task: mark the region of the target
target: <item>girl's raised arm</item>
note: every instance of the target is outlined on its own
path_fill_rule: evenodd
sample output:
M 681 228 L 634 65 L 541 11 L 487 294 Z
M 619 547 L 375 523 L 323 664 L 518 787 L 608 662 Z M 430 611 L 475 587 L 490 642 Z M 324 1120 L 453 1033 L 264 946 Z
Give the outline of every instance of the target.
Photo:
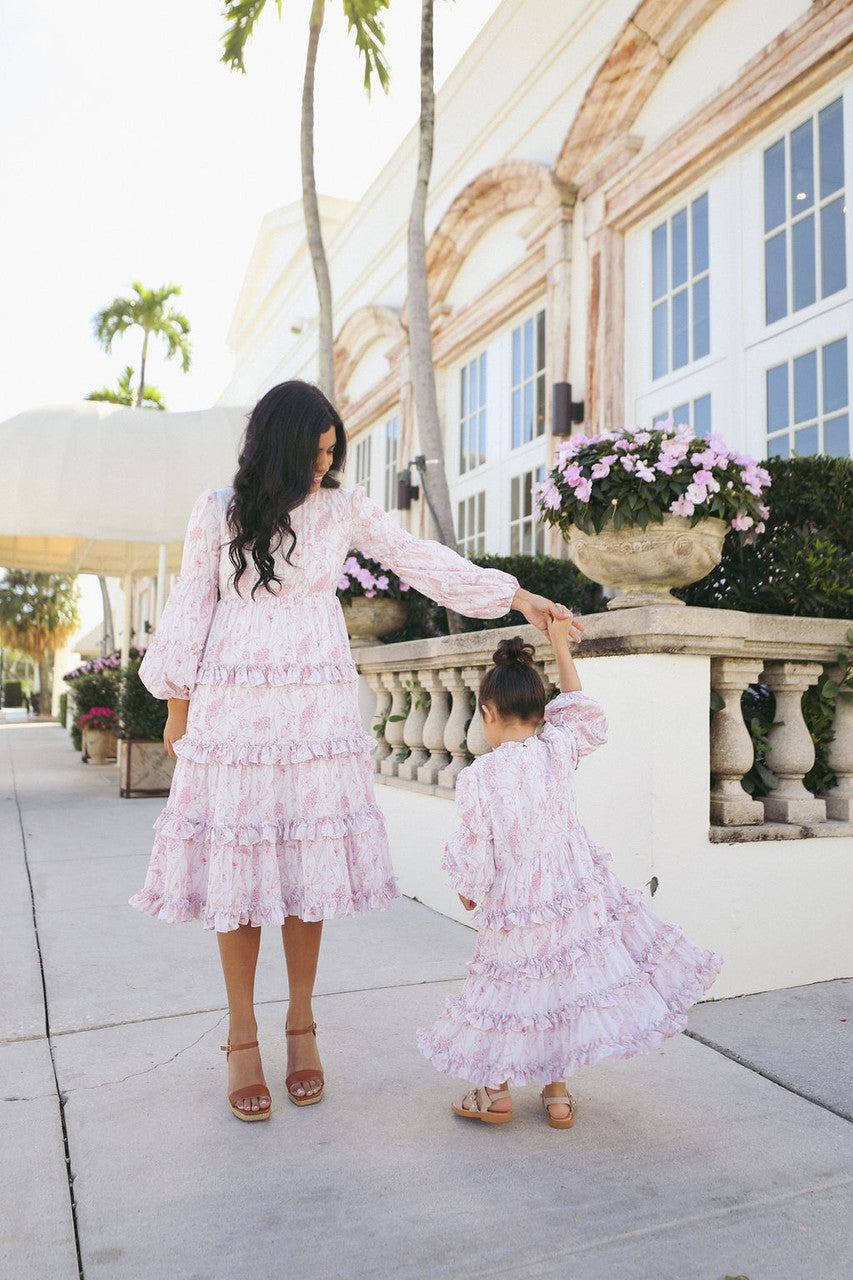
M 560 688 L 561 692 L 577 692 L 583 688 L 569 647 L 572 641 L 580 640 L 579 629 L 573 618 L 564 618 L 552 619 L 548 625 L 548 634 L 554 651 L 557 664 Z

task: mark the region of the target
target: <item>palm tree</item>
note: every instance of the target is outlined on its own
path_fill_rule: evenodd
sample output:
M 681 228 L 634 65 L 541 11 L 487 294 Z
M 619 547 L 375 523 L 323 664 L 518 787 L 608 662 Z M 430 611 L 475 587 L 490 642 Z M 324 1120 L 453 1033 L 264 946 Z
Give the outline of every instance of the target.
M 415 407 L 420 441 L 426 460 L 424 484 L 438 529 L 439 538 L 446 546 L 457 549 L 449 488 L 444 463 L 444 440 L 438 408 L 433 357 L 426 256 L 425 213 L 434 146 L 435 102 L 433 59 L 433 0 L 422 0 L 420 72 L 421 98 L 418 165 L 409 223 L 407 268 L 408 280 L 409 346 Z
M 306 232 L 318 293 L 318 386 L 334 402 L 334 341 L 331 285 L 322 234 L 314 170 L 314 81 L 317 52 L 325 14 L 326 0 L 312 0 L 308 45 L 303 84 L 301 123 L 302 191 Z M 391 76 L 383 52 L 385 34 L 380 15 L 388 6 L 391 0 L 342 0 L 343 11 L 364 64 L 364 88 L 370 94 L 374 72 L 386 92 Z M 230 24 L 223 37 L 222 61 L 232 69 L 245 73 L 244 56 L 245 48 L 267 0 L 225 0 L 223 15 Z M 279 16 L 282 10 L 282 0 L 275 0 Z
M 131 328 L 137 327 L 143 329 L 140 375 L 135 401 L 136 407 L 141 407 L 145 398 L 145 373 L 149 339 L 151 334 L 167 343 L 167 359 L 180 355 L 183 372 L 188 372 L 191 364 L 191 349 L 188 337 L 190 326 L 186 317 L 168 304 L 170 299 L 181 293 L 181 287 L 170 283 L 154 289 L 146 289 L 138 280 L 131 283 L 135 296 L 116 298 L 92 319 L 95 340 L 109 353 L 114 338 Z
M 42 714 L 50 714 L 53 655 L 73 633 L 79 622 L 77 603 L 79 592 L 76 577 L 9 569 L 0 583 L 0 641 L 34 659 L 38 664 Z
M 122 374 L 118 377 L 116 389 L 105 387 L 87 394 L 86 400 L 108 402 L 128 406 L 134 405 L 137 395 L 132 386 L 132 380 L 135 372 L 131 365 L 126 365 Z M 161 410 L 166 410 L 166 405 L 162 394 L 154 385 L 148 384 L 143 389 L 143 407 L 151 407 Z

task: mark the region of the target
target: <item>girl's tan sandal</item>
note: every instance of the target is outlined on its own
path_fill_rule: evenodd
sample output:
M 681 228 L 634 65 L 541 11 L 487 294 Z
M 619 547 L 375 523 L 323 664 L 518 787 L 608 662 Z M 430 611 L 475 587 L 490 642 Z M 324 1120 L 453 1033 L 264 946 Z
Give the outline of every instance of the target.
M 252 1122 L 266 1120 L 271 1116 L 271 1102 L 268 1102 L 266 1107 L 255 1111 L 249 1111 L 241 1108 L 236 1104 L 250 1098 L 265 1096 L 269 1098 L 269 1090 L 264 1080 L 260 1082 L 235 1090 L 228 1095 L 228 1100 L 234 1115 L 239 1119 L 246 1122 Z M 231 1045 L 230 1038 L 225 1046 L 221 1046 L 221 1050 L 226 1052 L 228 1060 L 232 1052 L 258 1047 L 258 1041 L 236 1045 Z
M 308 1068 L 291 1072 L 285 1079 L 288 1096 L 293 1103 L 298 1106 L 305 1106 L 317 1103 L 322 1099 L 324 1090 L 324 1074 L 321 1068 Z M 301 1097 L 293 1092 L 292 1086 L 298 1083 L 306 1082 L 313 1079 L 320 1079 L 321 1086 L 317 1094 L 307 1095 Z M 297 1030 L 284 1029 L 286 1036 L 292 1036 L 313 1033 L 316 1040 L 316 1023 L 312 1023 L 310 1027 Z
M 466 1119 L 473 1119 L 492 1124 L 505 1124 L 510 1122 L 514 1116 L 512 1110 L 501 1112 L 490 1111 L 489 1107 L 495 1102 L 511 1096 L 507 1089 L 490 1094 L 485 1088 L 473 1088 L 458 1102 L 454 1101 L 451 1105 L 454 1113 Z
M 548 1122 L 551 1127 L 561 1129 L 571 1128 L 574 1123 L 576 1106 L 575 1101 L 571 1094 L 560 1095 L 546 1094 L 543 1089 L 541 1096 L 542 1103 L 548 1117 Z M 556 1118 L 551 1115 L 550 1106 L 559 1105 L 569 1108 L 569 1115 L 563 1118 Z

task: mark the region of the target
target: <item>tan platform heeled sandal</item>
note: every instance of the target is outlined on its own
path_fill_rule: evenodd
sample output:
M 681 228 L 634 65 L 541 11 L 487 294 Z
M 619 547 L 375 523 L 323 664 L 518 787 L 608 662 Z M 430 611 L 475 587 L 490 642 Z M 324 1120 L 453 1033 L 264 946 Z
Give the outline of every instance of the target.
M 288 1096 L 293 1103 L 298 1106 L 304 1106 L 317 1103 L 322 1099 L 324 1090 L 324 1074 L 322 1068 L 306 1068 L 289 1073 L 285 1080 Z M 320 1090 L 315 1094 L 300 1097 L 292 1092 L 292 1086 L 312 1079 L 319 1079 L 321 1083 Z M 316 1022 L 309 1027 L 293 1031 L 285 1028 L 286 1037 L 312 1033 L 316 1037 Z
M 451 1104 L 454 1113 L 466 1119 L 473 1119 L 492 1124 L 505 1124 L 510 1122 L 514 1116 L 512 1110 L 500 1112 L 493 1112 L 488 1109 L 492 1103 L 511 1096 L 508 1090 L 503 1090 L 491 1093 L 484 1088 L 473 1088 L 459 1101 Z
M 542 1103 L 547 1114 L 550 1127 L 561 1129 L 571 1128 L 574 1123 L 576 1106 L 575 1101 L 571 1094 L 560 1095 L 546 1094 L 543 1089 L 541 1096 Z M 552 1117 L 550 1108 L 555 1105 L 567 1106 L 570 1113 L 564 1118 L 560 1119 Z
M 260 1082 L 235 1090 L 228 1095 L 228 1100 L 234 1115 L 239 1119 L 246 1122 L 251 1122 L 267 1120 L 271 1113 L 271 1102 L 257 1111 L 248 1111 L 238 1107 L 238 1103 L 249 1098 L 265 1096 L 269 1097 L 269 1090 L 265 1081 Z M 228 1044 L 219 1048 L 227 1053 L 227 1061 L 232 1052 L 254 1048 L 258 1048 L 258 1041 L 236 1045 L 232 1045 L 229 1036 Z

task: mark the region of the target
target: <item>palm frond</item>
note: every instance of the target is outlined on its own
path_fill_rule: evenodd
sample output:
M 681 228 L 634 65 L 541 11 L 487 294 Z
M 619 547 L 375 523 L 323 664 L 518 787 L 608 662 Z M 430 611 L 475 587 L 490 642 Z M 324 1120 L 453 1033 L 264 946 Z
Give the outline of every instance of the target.
M 254 28 L 265 6 L 266 0 L 226 0 L 222 15 L 228 25 L 222 38 L 223 50 L 220 60 L 232 69 L 245 74 L 244 53 L 247 44 L 253 34 Z M 280 17 L 282 0 L 276 0 Z
M 387 93 L 390 85 L 390 67 L 384 54 L 385 32 L 381 15 L 389 6 L 390 0 L 343 0 L 343 7 L 350 32 L 354 34 L 355 43 L 364 63 L 364 87 L 369 96 L 372 88 L 372 78 L 375 73 L 383 90 Z

